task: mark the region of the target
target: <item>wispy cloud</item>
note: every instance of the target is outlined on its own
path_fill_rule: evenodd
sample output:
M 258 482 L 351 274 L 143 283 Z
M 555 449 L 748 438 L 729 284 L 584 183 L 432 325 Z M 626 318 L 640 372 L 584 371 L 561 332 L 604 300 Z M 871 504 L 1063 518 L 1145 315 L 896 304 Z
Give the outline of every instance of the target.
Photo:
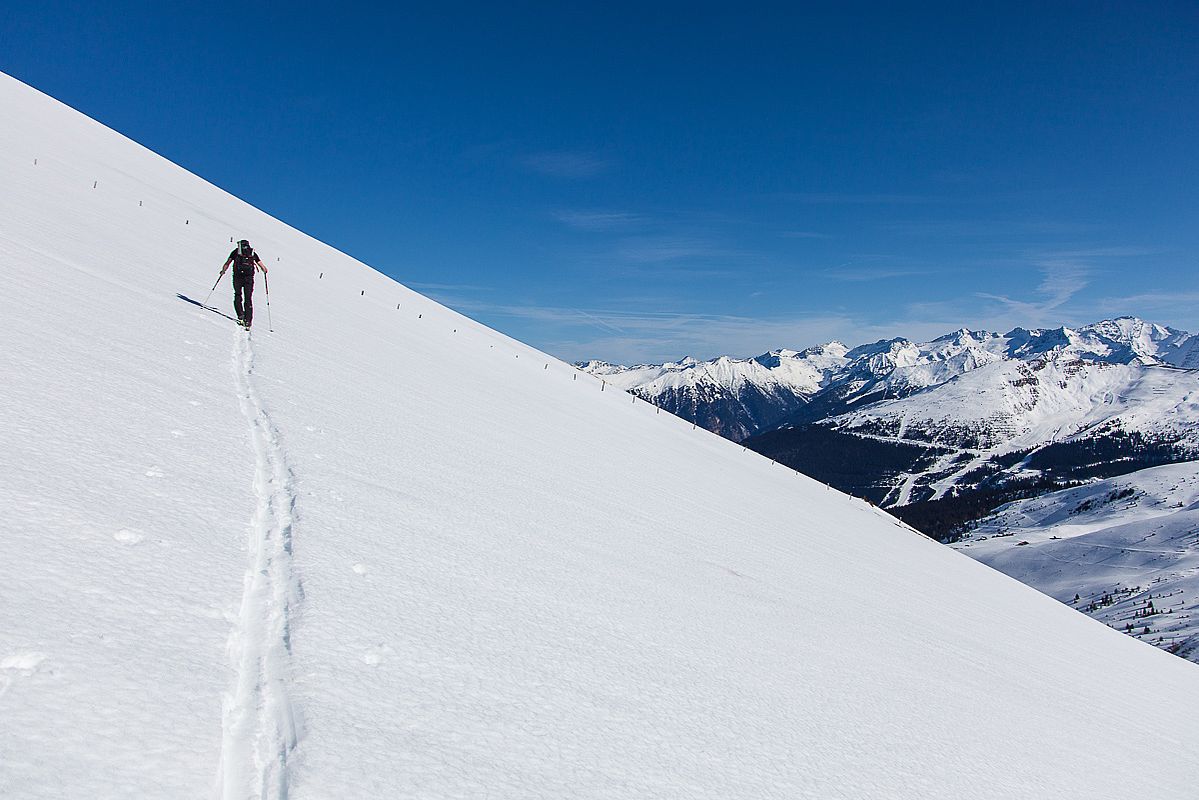
M 525 155 L 520 159 L 520 163 L 529 170 L 547 176 L 564 179 L 578 179 L 594 177 L 606 171 L 612 166 L 612 162 L 593 153 L 580 151 L 547 151 Z
M 762 317 L 691 312 L 684 310 L 646 310 L 627 307 L 622 300 L 621 308 L 580 308 L 545 305 L 496 304 L 467 300 L 452 304 L 457 310 L 488 320 L 501 329 L 522 327 L 523 322 L 532 322 L 544 333 L 536 345 L 571 362 L 597 358 L 620 363 L 658 363 L 691 355 L 705 359 L 725 354 L 743 357 L 753 356 L 781 347 L 802 348 L 835 339 L 855 344 L 896 335 L 934 336 L 956 328 L 952 324 L 934 330 L 922 325 L 911 330 L 864 322 L 840 313 L 820 313 Z M 655 297 L 633 298 L 629 302 L 654 303 Z
M 934 203 L 944 201 L 942 197 L 929 195 L 896 193 L 843 193 L 799 192 L 785 194 L 786 198 L 801 203 L 819 205 L 884 205 L 889 204 L 902 205 Z
M 1094 231 L 1094 225 L 1068 222 L 1007 220 L 1001 219 L 916 219 L 884 222 L 877 226 L 881 230 L 906 236 L 923 237 L 974 239 L 998 239 L 1036 237 L 1071 236 L 1083 235 Z
M 613 211 L 589 211 L 564 209 L 552 212 L 553 217 L 569 227 L 579 230 L 598 232 L 615 231 L 638 227 L 646 223 L 647 219 L 640 215 L 629 212 Z
M 409 288 L 430 291 L 452 291 L 475 292 L 490 292 L 495 290 L 495 287 L 467 284 L 422 283 L 408 283 Z
M 905 277 L 920 276 L 934 274 L 936 270 L 920 268 L 896 267 L 856 267 L 849 264 L 823 271 L 821 274 L 830 280 L 846 282 L 868 282 Z
M 671 236 L 628 237 L 620 242 L 617 253 L 620 257 L 638 263 L 658 263 L 690 258 L 708 258 L 724 254 L 722 250 L 708 241 L 696 238 Z
M 1103 298 L 1097 303 L 1108 311 L 1121 312 L 1130 307 L 1157 309 L 1164 309 L 1179 306 L 1193 306 L 1199 304 L 1199 291 L 1184 291 L 1182 292 L 1155 292 L 1135 294 L 1124 296 Z
M 1101 298 L 1094 306 L 1105 316 L 1115 316 L 1131 314 L 1173 327 L 1199 333 L 1199 291 L 1183 291 L 1173 292 L 1150 292 Z
M 1088 259 L 1114 258 L 1147 256 L 1159 253 L 1158 249 L 1132 246 L 1107 246 L 1058 250 L 1035 254 L 1034 259 L 1049 259 L 1055 261 L 1078 261 Z
M 557 336 L 544 345 L 551 351 L 571 360 L 599 358 L 626 363 L 659 362 L 691 355 L 706 358 L 721 354 L 751 356 L 782 346 L 805 346 L 822 341 L 821 336 L 830 330 L 849 330 L 854 326 L 844 318 L 823 316 L 762 319 L 738 316 L 694 313 L 536 307 L 490 307 L 492 315 L 515 317 L 562 325 Z
M 1062 323 L 1062 309 L 1088 285 L 1091 277 L 1098 268 L 1096 261 L 1150 255 L 1154 250 L 1136 247 L 1090 247 L 1050 251 L 1032 254 L 1029 261 L 1042 271 L 1042 280 L 1035 290 L 1036 298 L 1022 299 L 999 294 L 977 293 L 978 297 L 998 302 L 1013 316 L 1023 319 L 1022 325 L 1052 325 Z
M 784 238 L 797 239 L 828 239 L 832 238 L 830 235 L 811 231 L 791 230 L 782 232 L 781 236 Z
M 1043 274 L 1042 280 L 1036 291 L 1037 299 L 1020 299 L 998 294 L 978 292 L 977 297 L 998 302 L 1004 307 L 1010 316 L 1025 320 L 1024 325 L 1038 326 L 1053 323 L 1056 311 L 1087 285 L 1090 269 L 1078 263 L 1040 263 Z

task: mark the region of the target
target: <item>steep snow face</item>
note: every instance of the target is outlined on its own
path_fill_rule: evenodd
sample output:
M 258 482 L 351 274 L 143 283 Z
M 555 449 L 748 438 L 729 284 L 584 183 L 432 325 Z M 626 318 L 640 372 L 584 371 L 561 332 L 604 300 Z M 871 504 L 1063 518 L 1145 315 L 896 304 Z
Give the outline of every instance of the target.
M 1148 469 L 1128 475 L 1009 504 L 984 519 L 954 547 L 1120 630 L 1187 658 L 1199 658 L 1199 463 L 1191 462 Z
M 1199 780 L 1199 754 L 1176 744 L 1199 736 L 1199 669 L 1116 633 L 988 568 L 902 528 L 890 517 L 693 426 L 435 304 L 13 80 L 0 77 L 0 328 L 3 332 L 0 454 L 0 797 L 636 797 L 871 797 L 952 798 L 1186 796 Z M 249 237 L 270 267 L 270 333 L 264 284 L 259 286 L 251 338 L 228 319 L 228 283 L 202 303 L 233 238 Z M 1135 735 L 1081 736 L 1129 719 L 1153 720 Z

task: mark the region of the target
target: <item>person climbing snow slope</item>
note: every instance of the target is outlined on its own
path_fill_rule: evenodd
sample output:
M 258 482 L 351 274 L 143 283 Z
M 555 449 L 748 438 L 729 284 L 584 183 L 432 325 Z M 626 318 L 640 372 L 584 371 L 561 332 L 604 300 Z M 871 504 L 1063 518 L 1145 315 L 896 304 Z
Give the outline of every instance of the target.
M 248 240 L 243 239 L 238 242 L 238 246 L 231 253 L 221 269 L 220 278 L 230 266 L 233 265 L 234 308 L 238 318 L 238 322 L 248 330 L 251 326 L 253 317 L 252 297 L 254 286 L 255 271 L 259 269 L 265 274 L 269 272 L 252 248 Z

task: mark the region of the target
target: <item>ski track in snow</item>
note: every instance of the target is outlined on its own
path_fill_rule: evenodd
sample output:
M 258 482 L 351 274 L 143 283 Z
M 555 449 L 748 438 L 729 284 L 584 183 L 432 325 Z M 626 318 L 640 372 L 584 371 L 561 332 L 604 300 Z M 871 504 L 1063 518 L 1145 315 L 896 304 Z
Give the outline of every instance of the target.
M 222 718 L 223 736 L 217 783 L 219 800 L 273 799 L 285 800 L 289 792 L 289 763 L 299 739 L 298 716 L 288 693 L 291 664 L 290 623 L 302 594 L 300 583 L 292 568 L 293 480 L 278 434 L 253 385 L 254 354 L 248 335 L 239 330 L 232 358 L 240 407 L 250 426 L 255 458 L 254 491 L 258 501 L 249 531 L 247 565 L 240 614 L 227 645 L 235 675 L 234 683 L 224 700 Z

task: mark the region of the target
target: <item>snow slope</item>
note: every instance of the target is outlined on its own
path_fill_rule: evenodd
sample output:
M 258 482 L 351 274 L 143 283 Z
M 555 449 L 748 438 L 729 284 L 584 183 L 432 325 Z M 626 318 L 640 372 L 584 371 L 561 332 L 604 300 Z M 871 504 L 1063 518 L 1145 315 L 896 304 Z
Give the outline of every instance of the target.
M 1124 636 L 845 497 L 447 310 L 260 212 L 14 80 L 0 76 L 0 371 L 0 796 L 16 798 L 475 797 L 974 798 L 1190 795 L 1198 777 L 1199 668 Z M 272 268 L 272 334 L 260 285 L 256 329 L 249 339 L 227 319 L 228 283 L 207 310 L 201 302 L 234 237 L 247 236 Z
M 1006 505 L 984 519 L 954 547 L 1114 627 L 1191 659 L 1199 655 L 1199 461 L 1157 467 Z

